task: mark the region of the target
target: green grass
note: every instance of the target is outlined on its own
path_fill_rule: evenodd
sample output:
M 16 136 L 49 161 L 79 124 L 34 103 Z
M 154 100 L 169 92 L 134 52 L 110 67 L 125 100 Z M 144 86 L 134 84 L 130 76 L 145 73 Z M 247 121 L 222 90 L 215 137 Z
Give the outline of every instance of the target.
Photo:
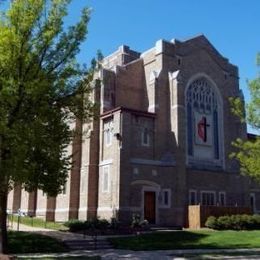
M 9 249 L 9 253 L 17 254 L 24 253 L 47 253 L 66 252 L 68 251 L 67 247 L 61 242 L 55 239 L 48 236 L 26 232 L 16 231 L 9 231 L 8 233 Z
M 176 231 L 172 232 L 161 232 L 149 234 L 145 234 L 138 236 L 134 237 L 122 238 L 111 238 L 110 240 L 116 248 L 124 249 L 137 250 L 160 250 L 183 249 L 220 249 L 231 248 L 229 249 L 238 248 L 260 248 L 260 231 Z
M 68 228 L 63 225 L 63 223 L 52 222 L 46 221 L 42 219 L 34 217 L 32 218 L 28 216 L 21 216 L 20 218 L 20 222 L 21 224 L 30 226 L 37 227 L 46 228 L 56 230 L 68 230 Z M 9 226 L 10 225 L 12 224 L 12 220 L 14 222 L 18 222 L 18 216 L 16 215 L 8 215 Z

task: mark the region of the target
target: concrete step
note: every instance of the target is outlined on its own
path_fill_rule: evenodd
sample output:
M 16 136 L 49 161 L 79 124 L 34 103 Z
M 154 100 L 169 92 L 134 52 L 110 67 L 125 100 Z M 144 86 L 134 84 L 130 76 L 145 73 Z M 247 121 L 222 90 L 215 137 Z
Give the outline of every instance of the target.
M 184 229 L 180 226 L 164 226 L 166 227 L 162 226 L 163 227 L 158 226 L 154 226 L 149 229 L 152 231 L 171 231 L 182 230 Z

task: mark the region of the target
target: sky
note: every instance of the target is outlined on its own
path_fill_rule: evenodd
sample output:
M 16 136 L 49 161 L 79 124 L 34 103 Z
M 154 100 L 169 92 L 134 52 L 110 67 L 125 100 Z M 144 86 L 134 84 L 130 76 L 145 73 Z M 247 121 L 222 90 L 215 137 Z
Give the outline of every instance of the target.
M 105 57 L 112 53 L 121 45 L 128 45 L 131 49 L 142 52 L 154 46 L 156 41 L 160 39 L 170 40 L 175 39 L 184 40 L 203 33 L 218 51 L 232 63 L 239 67 L 240 83 L 240 87 L 243 91 L 247 101 L 250 97 L 247 88 L 247 80 L 256 77 L 258 69 L 256 65 L 256 55 L 260 50 L 260 28 L 259 24 L 260 8 L 260 0 L 72 0 L 69 10 L 69 14 L 66 20 L 66 24 L 75 23 L 79 17 L 81 9 L 85 6 L 92 8 L 91 19 L 88 28 L 88 35 L 86 41 L 82 44 L 81 52 L 78 57 L 81 63 L 89 63 L 96 53 L 99 48 Z
M 247 81 L 256 77 L 258 69 L 256 65 L 256 56 L 260 49 L 260 24 L 259 20 L 260 12 L 260 0 L 74 0 L 71 4 L 69 18 L 72 21 L 79 16 L 80 10 L 84 5 L 92 8 L 92 12 L 87 39 L 83 45 L 79 59 L 84 62 L 89 62 L 99 48 L 105 57 L 115 51 L 121 45 L 128 45 L 131 49 L 142 52 L 154 46 L 156 41 L 160 39 L 170 40 L 175 39 L 184 40 L 203 33 L 219 52 L 228 59 L 233 64 L 237 65 L 239 69 L 240 81 L 240 87 L 243 91 L 247 101 L 250 97 L 247 88 Z M 250 127 L 249 132 L 254 132 Z

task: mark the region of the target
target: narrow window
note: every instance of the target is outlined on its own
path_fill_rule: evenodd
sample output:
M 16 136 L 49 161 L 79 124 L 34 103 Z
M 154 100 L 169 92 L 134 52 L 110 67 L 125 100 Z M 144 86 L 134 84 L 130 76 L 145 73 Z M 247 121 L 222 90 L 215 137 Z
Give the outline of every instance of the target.
M 189 193 L 189 205 L 196 205 L 197 203 L 197 192 L 194 190 L 190 190 Z
M 171 194 L 170 189 L 163 189 L 161 195 L 162 193 L 162 198 L 161 203 L 163 207 L 165 207 L 169 208 L 171 204 L 171 196 L 170 198 Z
M 112 144 L 113 130 L 113 121 L 111 120 L 104 122 L 104 126 L 103 135 L 104 142 L 106 146 L 110 146 Z
M 106 146 L 107 146 L 111 145 L 112 142 L 111 133 L 110 129 L 106 129 L 108 130 L 105 130 L 105 142 Z
M 150 137 L 149 132 L 147 128 L 144 128 L 142 132 L 142 145 L 145 146 L 150 146 Z
M 102 182 L 102 192 L 109 192 L 109 166 L 105 166 L 103 167 Z
M 164 197 L 163 195 L 164 199 L 164 205 L 167 206 L 169 205 L 169 192 L 168 191 L 164 191 Z
M 219 192 L 219 205 L 221 206 L 225 206 L 226 204 L 226 196 L 225 192 Z

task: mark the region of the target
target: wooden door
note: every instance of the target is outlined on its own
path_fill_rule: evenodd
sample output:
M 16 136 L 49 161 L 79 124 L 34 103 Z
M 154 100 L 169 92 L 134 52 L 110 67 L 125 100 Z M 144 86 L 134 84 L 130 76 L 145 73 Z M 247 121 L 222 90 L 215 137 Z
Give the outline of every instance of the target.
M 144 193 L 144 219 L 145 219 L 151 224 L 155 224 L 156 208 L 156 196 L 155 192 L 149 191 L 148 191 Z

